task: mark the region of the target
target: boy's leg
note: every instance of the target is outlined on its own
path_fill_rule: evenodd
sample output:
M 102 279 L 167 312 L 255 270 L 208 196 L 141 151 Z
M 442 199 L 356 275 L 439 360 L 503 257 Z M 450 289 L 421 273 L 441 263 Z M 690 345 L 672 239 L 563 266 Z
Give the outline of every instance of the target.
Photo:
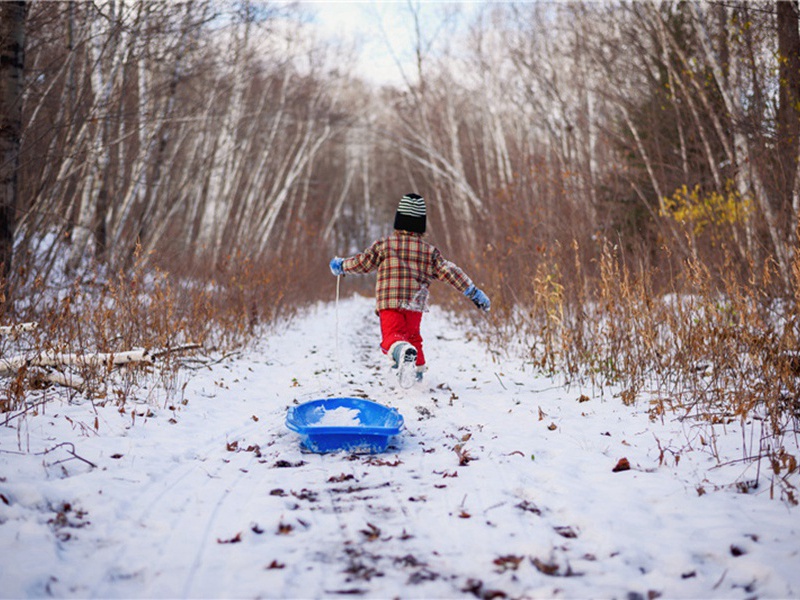
M 416 365 L 425 365 L 425 360 L 422 347 L 423 341 L 420 332 L 421 317 L 423 313 L 415 311 L 384 309 L 379 314 L 381 327 L 382 339 L 380 346 L 384 354 L 388 353 L 393 344 L 399 341 L 405 341 L 411 343 L 417 351 Z
M 423 340 L 420 331 L 421 320 L 424 313 L 415 311 L 404 311 L 406 317 L 407 337 L 406 341 L 412 344 L 417 350 L 417 356 L 416 365 L 421 366 L 425 365 L 425 359 L 423 351 Z
M 384 354 L 388 353 L 393 344 L 399 341 L 407 341 L 406 326 L 406 321 L 404 316 L 401 311 L 393 309 L 384 309 L 379 312 L 382 339 L 380 345 L 381 349 Z

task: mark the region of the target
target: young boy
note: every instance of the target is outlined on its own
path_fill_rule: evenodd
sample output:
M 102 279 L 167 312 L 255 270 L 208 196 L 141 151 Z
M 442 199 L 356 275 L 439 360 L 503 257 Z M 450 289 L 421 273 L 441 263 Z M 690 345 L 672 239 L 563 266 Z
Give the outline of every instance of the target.
M 409 388 L 415 381 L 421 381 L 426 367 L 420 331 L 421 315 L 427 308 L 429 282 L 433 280 L 445 281 L 471 299 L 477 307 L 485 311 L 490 310 L 490 300 L 459 267 L 445 259 L 437 248 L 422 239 L 426 229 L 426 206 L 423 196 L 410 192 L 401 199 L 396 212 L 393 233 L 376 241 L 363 252 L 348 258 L 334 257 L 330 263 L 331 272 L 337 276 L 347 273 L 368 273 L 377 269 L 376 300 L 382 335 L 381 350 L 390 357 L 398 371 L 401 386 Z

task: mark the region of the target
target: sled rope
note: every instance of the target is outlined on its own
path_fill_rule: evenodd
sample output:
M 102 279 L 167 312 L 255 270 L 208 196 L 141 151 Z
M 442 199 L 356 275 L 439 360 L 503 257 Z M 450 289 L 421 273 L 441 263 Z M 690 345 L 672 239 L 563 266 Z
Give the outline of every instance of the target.
M 336 280 L 335 309 L 335 333 L 334 337 L 335 341 L 335 359 L 337 372 L 341 383 L 342 371 L 339 350 L 339 308 L 340 286 L 341 275 L 337 275 Z

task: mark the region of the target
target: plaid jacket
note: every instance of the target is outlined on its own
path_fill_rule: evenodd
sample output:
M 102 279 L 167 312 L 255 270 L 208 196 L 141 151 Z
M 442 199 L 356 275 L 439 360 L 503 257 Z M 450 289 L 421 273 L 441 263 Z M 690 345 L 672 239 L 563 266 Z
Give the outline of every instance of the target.
M 378 240 L 363 252 L 343 260 L 343 271 L 351 273 L 368 273 L 377 269 L 376 298 L 378 311 L 386 309 L 402 309 L 422 312 L 427 309 L 429 283 L 433 280 L 445 281 L 463 293 L 473 282 L 459 267 L 445 259 L 437 248 L 423 240 L 421 235 L 404 231 L 394 231 L 391 235 Z

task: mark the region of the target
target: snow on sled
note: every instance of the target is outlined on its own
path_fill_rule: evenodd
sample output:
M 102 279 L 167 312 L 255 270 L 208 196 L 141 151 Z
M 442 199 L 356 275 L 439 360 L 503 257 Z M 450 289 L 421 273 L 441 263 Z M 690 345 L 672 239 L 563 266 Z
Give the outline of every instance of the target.
M 289 409 L 286 420 L 286 426 L 302 436 L 301 444 L 311 451 L 321 453 L 336 452 L 341 450 L 357 453 L 378 453 L 386 450 L 390 437 L 400 433 L 404 425 L 404 420 L 397 410 L 372 401 L 358 398 L 341 397 L 309 401 Z

